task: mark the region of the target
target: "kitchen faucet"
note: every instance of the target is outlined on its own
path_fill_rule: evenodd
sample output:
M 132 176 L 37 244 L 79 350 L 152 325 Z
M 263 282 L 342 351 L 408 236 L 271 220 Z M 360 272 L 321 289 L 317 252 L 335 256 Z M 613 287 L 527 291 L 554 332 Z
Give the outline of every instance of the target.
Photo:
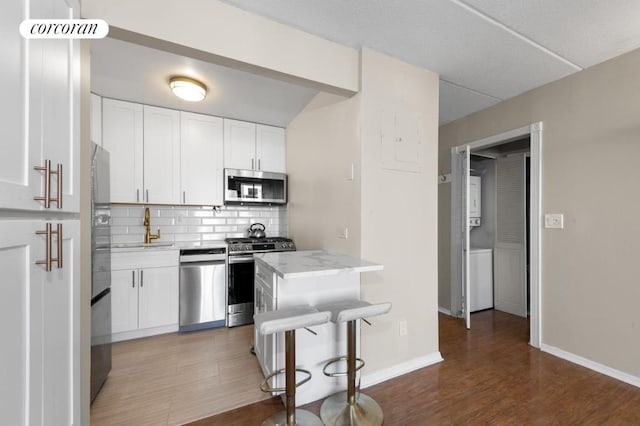
M 159 239 L 160 237 L 160 229 L 158 228 L 157 234 L 151 234 L 150 227 L 150 212 L 148 207 L 146 207 L 144 213 L 144 221 L 143 223 L 146 228 L 145 237 L 145 243 L 147 244 L 151 243 L 152 240 Z

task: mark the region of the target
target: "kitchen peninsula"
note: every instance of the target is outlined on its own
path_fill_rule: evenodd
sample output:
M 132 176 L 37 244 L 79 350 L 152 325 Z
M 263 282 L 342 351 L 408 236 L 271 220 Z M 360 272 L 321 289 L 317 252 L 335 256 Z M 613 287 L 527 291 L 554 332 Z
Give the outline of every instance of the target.
M 360 273 L 383 270 L 383 265 L 342 254 L 318 250 L 309 251 L 280 252 L 260 254 L 255 254 L 255 312 L 258 313 L 301 304 L 316 305 L 351 299 L 360 299 Z M 300 329 L 296 334 L 296 365 L 311 371 L 313 378 L 308 385 L 297 388 L 296 405 L 302 405 L 346 389 L 346 377 L 328 378 L 322 372 L 323 365 L 329 360 L 346 354 L 346 329 L 343 324 L 327 324 L 312 328 L 317 336 Z M 284 367 L 284 335 L 259 336 L 255 333 L 255 351 L 265 376 Z M 278 386 L 283 385 L 283 377 L 278 376 L 274 384 Z M 338 366 L 346 369 L 345 365 Z

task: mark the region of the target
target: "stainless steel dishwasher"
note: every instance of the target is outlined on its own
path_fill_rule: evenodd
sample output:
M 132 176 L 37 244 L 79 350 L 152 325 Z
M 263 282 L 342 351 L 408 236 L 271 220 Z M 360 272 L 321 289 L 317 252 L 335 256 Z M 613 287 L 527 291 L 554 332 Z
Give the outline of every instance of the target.
M 225 326 L 226 312 L 226 248 L 194 249 L 180 250 L 179 305 L 179 330 L 183 332 Z

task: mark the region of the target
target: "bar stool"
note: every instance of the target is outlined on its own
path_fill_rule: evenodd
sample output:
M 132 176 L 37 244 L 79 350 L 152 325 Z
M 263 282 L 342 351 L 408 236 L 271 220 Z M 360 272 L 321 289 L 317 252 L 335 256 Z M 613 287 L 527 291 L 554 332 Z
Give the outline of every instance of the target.
M 363 360 L 356 357 L 356 320 L 361 319 L 368 323 L 365 318 L 371 317 L 388 313 L 391 308 L 391 303 L 372 304 L 361 300 L 350 300 L 316 306 L 320 310 L 326 310 L 331 312 L 331 321 L 337 324 L 347 322 L 347 356 L 339 357 L 331 360 L 324 365 L 323 373 L 328 377 L 347 376 L 347 391 L 328 396 L 321 405 L 320 416 L 325 425 L 331 426 L 346 425 L 383 425 L 383 412 L 379 405 L 370 397 L 361 393 L 356 394 L 356 372 L 366 365 Z M 331 373 L 326 369 L 338 361 L 347 361 L 347 371 Z
M 309 371 L 295 368 L 296 363 L 295 344 L 295 330 L 327 323 L 330 317 L 330 312 L 322 312 L 310 306 L 297 306 L 261 313 L 254 315 L 255 327 L 261 335 L 268 335 L 281 332 L 285 332 L 285 368 L 277 371 L 266 377 L 260 388 L 263 392 L 285 392 L 286 396 L 285 411 L 278 412 L 263 422 L 262 426 L 283 425 L 292 426 L 297 425 L 322 426 L 322 421 L 314 414 L 308 411 L 296 408 L 295 396 L 297 387 L 312 379 Z M 269 386 L 269 379 L 284 372 L 285 374 L 285 387 L 276 388 Z M 304 373 L 307 377 L 296 384 L 296 372 Z

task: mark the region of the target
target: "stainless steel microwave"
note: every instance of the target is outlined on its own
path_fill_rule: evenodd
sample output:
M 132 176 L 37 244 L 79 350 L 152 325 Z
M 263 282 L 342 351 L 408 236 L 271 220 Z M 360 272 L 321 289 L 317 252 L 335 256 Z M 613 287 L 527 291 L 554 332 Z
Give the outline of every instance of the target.
M 282 205 L 287 203 L 287 175 L 283 173 L 236 169 L 224 169 L 224 205 Z

